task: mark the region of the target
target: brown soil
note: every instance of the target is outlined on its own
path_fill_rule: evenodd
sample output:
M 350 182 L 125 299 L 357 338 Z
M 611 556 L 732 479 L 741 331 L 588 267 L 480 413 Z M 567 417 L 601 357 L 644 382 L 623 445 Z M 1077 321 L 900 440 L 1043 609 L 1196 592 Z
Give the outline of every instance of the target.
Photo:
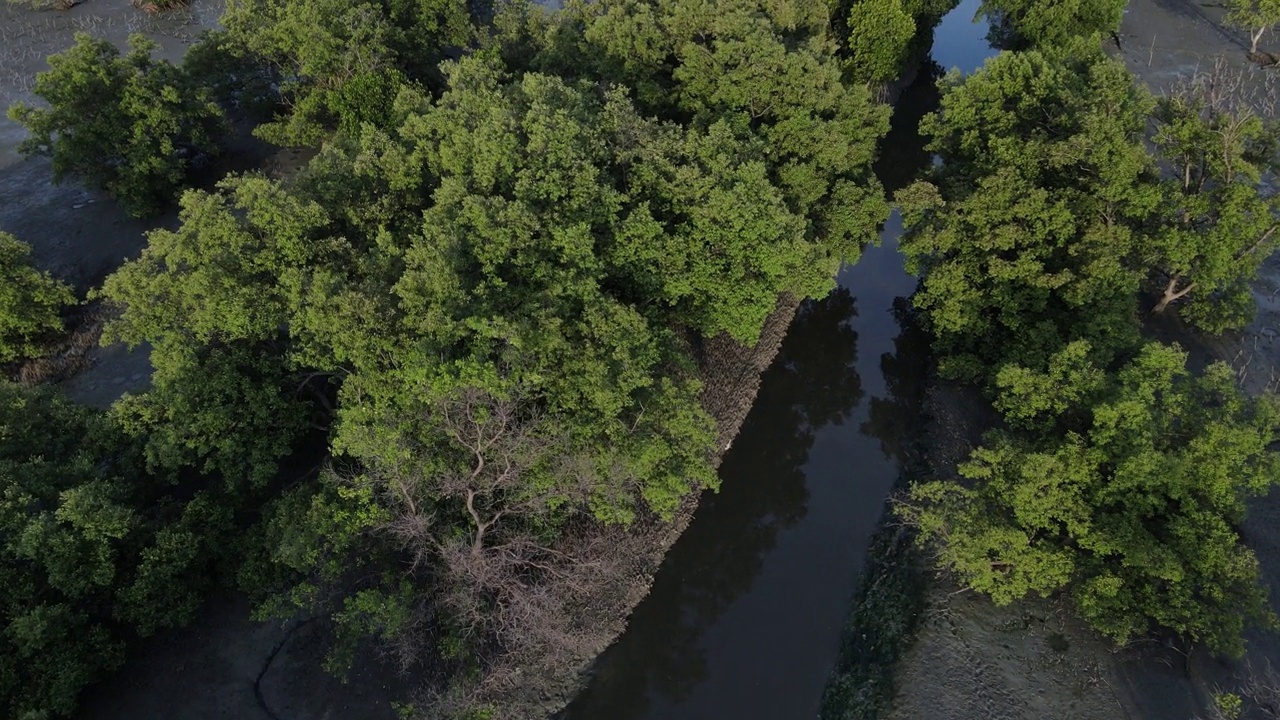
M 1270 666 L 1280 666 L 1280 633 L 1255 631 L 1248 635 L 1249 651 L 1241 661 L 1221 661 L 1196 648 L 1186 654 L 1167 644 L 1149 641 L 1118 650 L 1090 631 L 1059 601 L 1035 600 L 1000 609 L 984 598 L 958 590 L 950 580 L 941 576 L 929 593 L 929 608 L 916 645 L 898 668 L 898 693 L 890 717 L 896 720 L 1000 718 L 1021 719 L 1145 718 L 1152 720 L 1187 720 L 1213 717 L 1213 694 L 1228 691 L 1247 697 L 1243 719 L 1276 717 L 1248 698 L 1247 680 Z M 1188 0 L 1131 0 L 1121 30 L 1117 56 L 1156 93 L 1223 57 L 1231 68 L 1248 74 L 1254 90 L 1262 89 L 1274 71 L 1252 63 L 1246 37 L 1221 25 L 1222 5 Z M 1214 337 L 1192 331 L 1171 312 L 1149 324 L 1149 333 L 1166 342 L 1177 342 L 1189 351 L 1194 367 L 1221 360 L 1236 367 L 1243 387 L 1252 394 L 1275 389 L 1280 376 L 1280 255 L 1269 258 L 1253 288 L 1259 314 L 1245 331 Z M 935 388 L 929 399 L 934 417 L 929 442 L 936 472 L 947 475 L 991 419 L 974 410 L 982 405 L 977 399 L 950 388 Z M 1263 581 L 1274 588 L 1280 577 L 1280 497 L 1275 493 L 1253 503 L 1242 533 L 1261 561 Z M 1280 594 L 1273 592 L 1272 608 L 1280 612 Z

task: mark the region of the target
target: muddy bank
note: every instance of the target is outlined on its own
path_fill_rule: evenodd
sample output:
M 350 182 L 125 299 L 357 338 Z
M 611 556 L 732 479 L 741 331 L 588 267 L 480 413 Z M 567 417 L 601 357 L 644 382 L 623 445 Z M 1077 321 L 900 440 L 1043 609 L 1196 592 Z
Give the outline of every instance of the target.
M 1118 650 L 1084 626 L 1063 602 L 1036 600 L 1000 608 L 938 576 L 931 585 L 917 641 L 898 668 L 898 690 L 888 717 L 898 720 L 937 718 L 941 720 L 1071 718 L 1178 720 L 1212 716 L 1215 693 L 1236 693 L 1246 697 L 1244 719 L 1275 717 L 1247 699 L 1250 674 L 1280 665 L 1280 633 L 1255 631 L 1247 634 L 1248 652 L 1240 661 L 1221 661 L 1196 648 L 1189 651 L 1148 640 Z M 1120 44 L 1107 47 L 1157 94 L 1198 70 L 1208 70 L 1219 58 L 1248 77 L 1251 91 L 1262 92 L 1276 70 L 1263 70 L 1247 61 L 1248 43 L 1243 34 L 1221 26 L 1222 5 L 1186 0 L 1130 0 L 1119 35 Z M 1212 337 L 1194 331 L 1170 317 L 1148 327 L 1149 335 L 1180 344 L 1191 353 L 1193 366 L 1221 359 L 1237 368 L 1243 388 L 1252 394 L 1275 388 L 1280 374 L 1280 257 L 1271 257 L 1253 287 L 1259 314 L 1245 331 Z M 954 463 L 968 453 L 989 421 L 978 414 L 980 399 L 941 385 L 930 392 L 929 459 L 935 473 L 944 477 L 954 473 Z M 1273 495 L 1253 502 L 1243 530 L 1245 541 L 1259 556 L 1262 581 L 1272 588 L 1272 608 L 1280 612 L 1280 499 Z
M 626 572 L 618 573 L 618 581 L 593 593 L 599 599 L 581 610 L 581 626 L 593 628 L 594 641 L 580 652 L 573 662 L 549 671 L 529 673 L 492 701 L 498 710 L 494 720 L 530 720 L 554 716 L 572 701 L 587 683 L 597 658 L 624 632 L 636 606 L 649 594 L 655 575 L 673 544 L 682 536 L 697 510 L 701 494 L 689 495 L 671 522 L 663 523 L 649 517 L 630 529 L 611 531 L 609 542 L 617 548 L 615 555 L 626 560 Z M 794 297 L 783 296 L 765 323 L 759 343 L 752 347 L 744 346 L 723 335 L 707 340 L 698 357 L 704 386 L 699 400 L 716 421 L 718 450 L 713 462 L 718 469 L 753 405 L 764 372 L 774 360 L 800 305 Z

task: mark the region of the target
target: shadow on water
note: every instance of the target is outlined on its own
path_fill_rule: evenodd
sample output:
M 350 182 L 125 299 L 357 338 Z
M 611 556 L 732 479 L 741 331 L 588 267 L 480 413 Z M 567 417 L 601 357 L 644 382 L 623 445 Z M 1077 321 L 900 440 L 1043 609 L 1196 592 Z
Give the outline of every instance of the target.
M 892 313 L 902 329 L 894 341 L 894 352 L 882 354 L 879 368 L 886 384 L 887 396 L 871 398 L 868 409 L 868 419 L 858 428 L 862 434 L 878 438 L 882 452 L 886 458 L 900 464 L 907 462 L 914 434 L 911 425 L 920 419 L 919 409 L 923 400 L 930 360 L 930 336 L 919 323 L 911 320 L 912 309 L 908 297 L 897 297 L 893 303 Z
M 925 58 L 912 83 L 904 88 L 894 105 L 889 131 L 881 142 L 874 170 L 889 197 L 919 177 L 921 172 L 932 163 L 932 153 L 928 151 L 918 132 L 920 121 L 925 115 L 938 109 L 940 102 L 940 94 L 937 83 L 944 73 L 941 67 L 930 58 Z
M 850 323 L 856 315 L 855 300 L 846 288 L 839 288 L 826 298 L 803 305 L 773 365 L 766 373 L 756 402 L 722 467 L 723 491 L 705 496 L 689 528 L 665 560 L 648 597 L 635 609 L 629 625 L 644 631 L 627 633 L 601 659 L 593 683 L 562 716 L 566 720 L 597 718 L 628 720 L 651 717 L 650 694 L 654 693 L 673 702 L 687 697 L 708 675 L 701 634 L 751 585 L 762 569 L 764 557 L 776 544 L 779 532 L 797 523 L 809 510 L 804 468 L 819 428 L 843 424 L 864 396 L 856 370 L 857 336 Z

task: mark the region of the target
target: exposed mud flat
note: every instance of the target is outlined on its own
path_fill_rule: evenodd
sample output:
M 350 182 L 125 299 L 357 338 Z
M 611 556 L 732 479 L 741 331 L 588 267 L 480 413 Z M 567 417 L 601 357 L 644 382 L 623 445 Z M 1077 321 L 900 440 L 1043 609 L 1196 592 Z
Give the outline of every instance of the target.
M 1158 720 L 1187 720 L 1212 717 L 1214 693 L 1236 693 L 1245 697 L 1244 720 L 1273 717 L 1249 699 L 1248 681 L 1271 667 L 1280 668 L 1280 633 L 1252 631 L 1247 637 L 1248 653 L 1239 661 L 1218 660 L 1199 648 L 1187 652 L 1150 640 L 1119 650 L 1086 628 L 1061 601 L 1035 600 L 1000 609 L 983 597 L 961 591 L 945 577 L 933 584 L 916 644 L 900 664 L 897 677 L 898 692 L 888 717 L 898 720 L 1045 719 L 1128 718 Z M 1179 80 L 1212 68 L 1219 59 L 1248 78 L 1248 90 L 1259 91 L 1278 70 L 1260 68 L 1247 60 L 1249 45 L 1243 33 L 1222 27 L 1223 4 L 1182 0 L 1130 0 L 1116 45 L 1107 47 L 1156 93 L 1167 90 Z M 1150 324 L 1149 333 L 1166 342 L 1177 342 L 1189 351 L 1194 367 L 1221 360 L 1236 367 L 1243 387 L 1251 394 L 1277 388 L 1280 360 L 1280 257 L 1272 256 L 1253 287 L 1259 310 L 1253 323 L 1241 332 L 1212 337 L 1194 331 L 1172 317 Z M 989 420 L 982 417 L 980 400 L 944 386 L 930 391 L 930 458 L 937 473 L 946 476 L 974 445 Z M 1272 608 L 1280 613 L 1280 499 L 1275 493 L 1252 503 L 1243 531 L 1246 543 L 1259 555 L 1262 580 L 1272 588 Z M 1262 48 L 1276 50 L 1277 41 L 1271 38 Z

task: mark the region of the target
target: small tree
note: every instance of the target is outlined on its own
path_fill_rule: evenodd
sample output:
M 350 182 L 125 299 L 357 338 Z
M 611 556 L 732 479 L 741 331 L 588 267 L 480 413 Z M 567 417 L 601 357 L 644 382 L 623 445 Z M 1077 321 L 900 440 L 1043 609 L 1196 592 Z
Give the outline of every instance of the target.
M 1106 378 L 1086 361 L 1088 345 L 1080 341 L 1064 350 L 1048 373 L 1010 367 L 999 373 L 1000 401 L 1013 425 L 1033 429 L 1027 435 L 995 431 L 960 469 L 961 481 L 933 481 L 914 486 L 897 512 L 920 529 L 922 542 L 936 544 L 940 565 L 954 572 L 962 583 L 1003 605 L 1033 593 L 1045 596 L 1067 589 L 1082 616 L 1099 631 L 1120 643 L 1162 627 L 1227 655 L 1243 652 L 1242 630 L 1250 623 L 1274 624 L 1254 554 L 1241 543 L 1237 528 L 1244 517 L 1246 497 L 1265 494 L 1280 478 L 1280 465 L 1269 447 L 1280 429 L 1280 406 L 1274 396 L 1252 400 L 1237 390 L 1233 371 L 1223 363 L 1211 366 L 1202 378 L 1191 377 L 1181 350 L 1151 343 L 1116 374 Z
M 1003 54 L 963 81 L 954 80 L 944 87 L 941 111 L 926 117 L 920 126 L 944 161 L 929 182 L 919 182 L 897 193 L 907 231 L 899 243 L 910 271 L 922 271 L 922 283 L 912 302 L 924 313 L 944 375 L 970 381 L 986 381 L 990 370 L 1010 361 L 1040 368 L 1047 357 L 1073 339 L 1089 337 L 1099 358 L 1134 341 L 1135 294 L 1141 277 L 1128 266 L 1134 240 L 1130 221 L 1147 213 L 1158 201 L 1152 164 L 1142 139 L 1152 101 L 1120 64 L 1105 57 L 1096 43 L 1080 42 L 1072 53 L 1031 51 Z
M 130 51 L 122 57 L 115 45 L 77 32 L 75 45 L 64 53 L 49 57 L 50 70 L 38 74 L 34 92 L 50 105 L 43 109 L 19 103 L 11 107 L 8 116 L 24 125 L 32 135 L 19 146 L 20 153 L 52 156 L 55 182 L 73 174 L 113 195 L 132 216 L 152 215 L 175 197 L 192 165 L 219 151 L 218 139 L 225 130 L 224 116 L 205 90 L 194 85 L 184 73 L 170 63 L 150 57 L 158 45 L 138 34 L 129 38 Z
M 7 363 L 24 358 L 35 357 L 41 353 L 40 338 L 49 333 L 62 330 L 61 308 L 76 302 L 72 288 L 30 265 L 30 247 L 7 233 L 0 232 L 0 363 Z
M 1260 38 L 1280 21 L 1280 0 L 1228 0 L 1228 12 L 1224 19 L 1226 23 L 1244 30 L 1250 35 L 1250 54 L 1257 54 Z
M 1214 332 L 1244 325 L 1252 318 L 1253 303 L 1248 284 L 1278 242 L 1280 197 L 1261 184 L 1262 175 L 1276 165 L 1276 126 L 1259 116 L 1241 94 L 1242 78 L 1219 65 L 1213 71 L 1191 79 L 1160 100 L 1156 114 L 1156 147 L 1171 177 L 1163 183 L 1164 199 L 1155 224 L 1139 247 L 1147 256 L 1140 259 L 1159 274 L 1163 288 L 1153 311 L 1159 313 L 1184 297 L 1188 303 L 1183 312 L 1189 321 Z
M 852 6 L 848 21 L 849 35 L 847 43 L 853 74 L 857 79 L 872 82 L 883 82 L 892 79 L 898 75 L 905 60 L 906 54 L 916 30 L 915 20 L 904 8 L 901 0 L 865 0 Z

